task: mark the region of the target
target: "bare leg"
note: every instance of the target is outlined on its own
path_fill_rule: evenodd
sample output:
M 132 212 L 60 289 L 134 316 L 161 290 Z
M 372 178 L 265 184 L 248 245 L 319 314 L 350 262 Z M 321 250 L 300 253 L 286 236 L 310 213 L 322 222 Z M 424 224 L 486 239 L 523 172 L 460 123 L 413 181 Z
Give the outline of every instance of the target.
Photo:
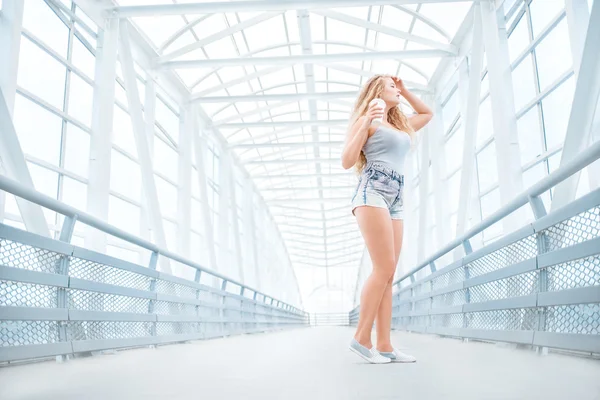
M 361 295 L 359 318 L 354 338 L 362 345 L 368 348 L 372 348 L 371 334 L 374 321 L 384 292 L 388 283 L 393 277 L 395 266 L 393 232 L 392 222 L 388 210 L 382 208 L 363 206 L 355 209 L 355 214 L 373 264 L 373 271 L 365 283 Z
M 377 344 L 377 350 L 381 352 L 392 352 L 393 348 L 391 341 L 392 302 L 392 294 L 393 274 L 386 287 L 377 313 L 376 320 Z M 392 220 L 394 239 L 395 264 L 394 273 L 398 262 L 403 238 L 403 220 Z

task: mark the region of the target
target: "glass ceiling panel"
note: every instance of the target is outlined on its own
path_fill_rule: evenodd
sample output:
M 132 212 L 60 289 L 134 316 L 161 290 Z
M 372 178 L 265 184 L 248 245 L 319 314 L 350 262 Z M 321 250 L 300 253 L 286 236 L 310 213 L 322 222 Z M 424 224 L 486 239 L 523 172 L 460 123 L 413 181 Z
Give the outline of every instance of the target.
M 432 28 L 429 24 L 427 24 L 420 20 L 416 20 L 414 24 L 413 33 L 418 36 L 431 40 L 442 43 L 447 43 L 449 42 L 446 37 L 436 30 Z
M 464 20 L 473 3 L 469 2 L 462 2 L 460 3 L 451 3 L 424 4 L 421 6 L 420 13 L 430 19 L 441 27 L 453 37 L 457 33 L 458 29 Z
M 240 55 L 233 42 L 231 39 L 231 35 L 227 37 L 223 38 L 204 46 L 205 51 L 207 55 L 207 58 L 230 58 L 235 57 Z
M 271 46 L 288 42 L 285 32 L 284 19 L 281 15 L 275 17 L 244 30 L 244 32 L 248 45 L 250 51 L 256 51 Z M 263 56 L 262 52 L 259 56 Z
M 357 43 L 362 43 L 364 40 L 366 34 L 366 30 L 364 28 L 344 22 L 338 21 L 331 18 L 327 18 L 326 25 L 327 23 L 327 40 L 334 41 Z
M 396 8 L 392 6 L 385 6 L 382 15 L 381 20 L 381 24 L 395 29 L 399 29 L 399 27 L 410 27 L 411 24 L 414 17 L 407 13 Z M 372 17 L 371 22 L 378 22 Z
M 140 28 L 150 40 L 153 45 L 157 48 L 168 38 L 184 26 L 185 22 L 181 16 L 159 16 L 161 17 L 152 16 L 150 17 L 140 17 L 132 18 L 132 22 Z

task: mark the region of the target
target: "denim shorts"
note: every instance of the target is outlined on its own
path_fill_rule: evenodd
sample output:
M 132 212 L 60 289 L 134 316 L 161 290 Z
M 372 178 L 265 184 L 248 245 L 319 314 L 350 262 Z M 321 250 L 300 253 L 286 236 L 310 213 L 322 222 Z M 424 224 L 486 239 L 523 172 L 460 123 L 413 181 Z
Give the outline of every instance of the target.
M 359 178 L 359 181 L 352 199 L 352 214 L 358 206 L 370 206 L 374 207 L 385 208 L 389 210 L 391 218 L 400 220 L 404 219 L 404 176 L 383 164 L 375 163 L 368 163 Z

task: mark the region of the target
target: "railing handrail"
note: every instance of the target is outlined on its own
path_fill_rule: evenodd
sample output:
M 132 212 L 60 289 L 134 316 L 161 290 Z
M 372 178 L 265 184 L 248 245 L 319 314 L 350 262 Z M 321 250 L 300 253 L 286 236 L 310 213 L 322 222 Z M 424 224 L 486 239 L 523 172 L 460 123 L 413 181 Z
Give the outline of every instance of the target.
M 290 304 L 280 301 L 273 297 L 263 293 L 218 273 L 210 270 L 195 262 L 160 247 L 153 243 L 118 228 L 100 219 L 69 205 L 63 203 L 51 197 L 39 192 L 5 176 L 0 174 L 0 190 L 2 190 L 68 217 L 74 218 L 78 221 L 111 235 L 178 262 L 222 280 L 249 290 L 257 294 L 293 308 L 295 310 L 302 312 L 304 311 Z
M 594 143 L 586 149 L 575 159 L 570 161 L 521 193 L 517 197 L 472 228 L 460 237 L 455 239 L 429 257 L 423 262 L 415 268 L 402 276 L 393 283 L 394 286 L 410 277 L 429 265 L 433 262 L 451 251 L 463 243 L 521 207 L 530 202 L 530 199 L 534 198 L 545 192 L 600 158 L 600 141 Z

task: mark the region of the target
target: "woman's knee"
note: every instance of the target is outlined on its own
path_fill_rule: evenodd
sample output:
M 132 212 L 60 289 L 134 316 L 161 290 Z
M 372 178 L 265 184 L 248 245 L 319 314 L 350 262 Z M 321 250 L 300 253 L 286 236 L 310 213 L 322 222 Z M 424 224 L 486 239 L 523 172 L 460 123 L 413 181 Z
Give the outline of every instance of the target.
M 392 271 L 391 275 L 388 280 L 388 282 L 387 282 L 389 286 L 392 286 L 393 284 L 395 273 L 395 271 Z
M 373 272 L 375 273 L 383 280 L 387 283 L 391 284 L 391 281 L 392 283 L 395 272 L 395 265 L 392 261 L 388 263 L 384 263 L 383 265 L 375 266 Z

